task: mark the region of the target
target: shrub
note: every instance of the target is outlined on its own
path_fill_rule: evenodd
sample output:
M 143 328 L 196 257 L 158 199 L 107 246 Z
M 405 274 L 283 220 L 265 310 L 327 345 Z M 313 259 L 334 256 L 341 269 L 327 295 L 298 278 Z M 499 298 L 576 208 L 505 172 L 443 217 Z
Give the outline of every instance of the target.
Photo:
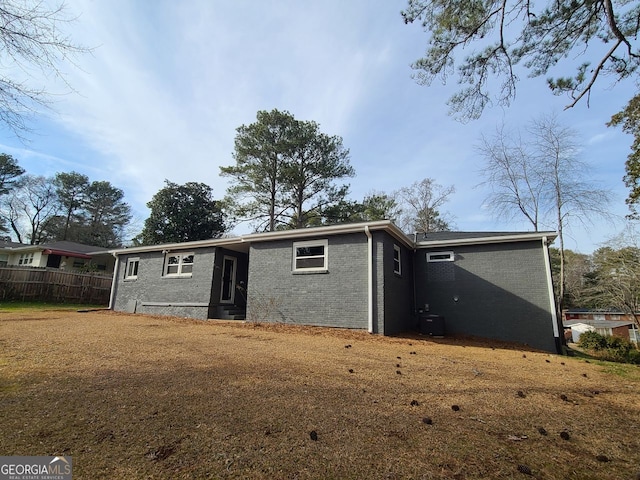
M 633 344 L 629 341 L 620 337 L 612 336 L 607 336 L 603 338 L 605 338 L 606 344 L 606 348 L 616 350 L 618 350 L 622 352 L 627 353 L 633 348 L 634 348 Z
M 594 331 L 587 331 L 580 335 L 578 344 L 581 348 L 598 351 L 603 349 L 607 347 L 607 341 L 605 337 L 601 335 Z
M 640 351 L 636 347 L 628 352 L 627 360 L 628 362 L 633 364 L 640 365 Z
M 603 360 L 626 363 L 640 364 L 640 351 L 629 341 L 620 337 L 612 336 L 604 336 L 594 331 L 588 331 L 580 335 L 579 341 L 578 345 L 582 348 L 589 350 L 597 357 Z

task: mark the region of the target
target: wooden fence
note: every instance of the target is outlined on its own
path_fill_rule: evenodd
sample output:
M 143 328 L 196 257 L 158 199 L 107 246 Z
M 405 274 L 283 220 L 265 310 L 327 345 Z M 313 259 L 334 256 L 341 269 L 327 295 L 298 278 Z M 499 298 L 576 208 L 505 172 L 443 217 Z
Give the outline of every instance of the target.
M 67 272 L 56 269 L 7 266 L 0 268 L 0 300 L 27 301 L 43 301 L 57 303 L 70 303 L 100 305 L 108 305 L 109 301 L 112 280 L 112 276 Z

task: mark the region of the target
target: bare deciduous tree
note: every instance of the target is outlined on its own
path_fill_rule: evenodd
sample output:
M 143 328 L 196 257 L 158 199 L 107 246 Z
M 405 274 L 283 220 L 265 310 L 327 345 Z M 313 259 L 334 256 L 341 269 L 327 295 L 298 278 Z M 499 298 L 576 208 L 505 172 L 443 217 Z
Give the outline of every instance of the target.
M 64 74 L 60 68 L 63 61 L 73 61 L 75 55 L 89 50 L 73 43 L 60 28 L 74 20 L 67 12 L 63 1 L 52 4 L 48 2 L 24 0 L 3 0 L 0 4 L 0 59 L 3 65 L 3 72 L 0 76 L 0 121 L 17 135 L 29 130 L 25 119 L 39 108 L 50 104 L 47 90 L 44 86 L 38 85 L 33 72 L 38 71 L 48 78 L 55 77 L 66 83 Z
M 614 308 L 630 315 L 638 329 L 640 329 L 640 243 L 637 231 L 628 227 L 625 232 L 609 240 L 605 246 L 598 249 L 593 255 L 593 285 L 590 291 L 592 300 L 597 307 L 610 309 Z
M 408 233 L 426 233 L 440 231 L 446 231 L 451 229 L 451 222 L 441 210 L 442 206 L 448 201 L 449 196 L 455 192 L 454 186 L 442 186 L 429 177 L 397 191 L 395 195 L 403 211 L 400 221 L 402 229 Z
M 502 125 L 493 137 L 489 138 L 483 135 L 478 150 L 485 159 L 483 174 L 487 180 L 482 185 L 488 185 L 492 191 L 487 200 L 488 207 L 499 217 L 510 220 L 521 213 L 529 221 L 536 232 L 539 228 L 541 203 L 543 191 L 543 172 L 539 171 L 542 166 L 531 160 L 520 135 L 516 133 L 510 135 Z
M 42 176 L 25 175 L 20 184 L 7 199 L 7 209 L 10 225 L 17 238 L 18 242 L 23 243 L 24 240 L 28 240 L 30 244 L 38 244 L 45 240 L 45 234 L 48 223 L 54 219 L 58 212 L 58 204 L 53 179 L 49 179 Z
M 564 231 L 574 222 L 589 224 L 596 217 L 608 219 L 613 218 L 608 209 L 610 201 L 606 192 L 598 187 L 595 181 L 590 178 L 590 166 L 579 158 L 580 151 L 577 132 L 568 127 L 562 126 L 554 116 L 544 116 L 531 122 L 527 129 L 527 138 L 523 141 L 519 135 L 509 134 L 502 130 L 491 140 L 484 139 L 480 149 L 485 159 L 484 176 L 492 190 L 487 200 L 497 214 L 523 214 L 532 224 L 536 231 L 541 224 L 552 226 L 558 233 L 560 260 L 558 303 L 561 309 L 565 289 Z

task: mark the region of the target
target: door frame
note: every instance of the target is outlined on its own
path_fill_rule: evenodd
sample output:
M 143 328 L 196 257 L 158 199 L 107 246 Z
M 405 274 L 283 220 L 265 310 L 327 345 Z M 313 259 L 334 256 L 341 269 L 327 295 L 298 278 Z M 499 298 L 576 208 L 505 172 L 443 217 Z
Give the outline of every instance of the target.
M 229 255 L 224 255 L 222 264 L 221 273 L 220 304 L 233 304 L 235 300 L 236 279 L 237 273 L 237 258 Z M 225 286 L 225 269 L 227 261 L 231 261 L 232 265 L 230 284 L 229 297 L 228 299 L 224 299 L 223 297 Z

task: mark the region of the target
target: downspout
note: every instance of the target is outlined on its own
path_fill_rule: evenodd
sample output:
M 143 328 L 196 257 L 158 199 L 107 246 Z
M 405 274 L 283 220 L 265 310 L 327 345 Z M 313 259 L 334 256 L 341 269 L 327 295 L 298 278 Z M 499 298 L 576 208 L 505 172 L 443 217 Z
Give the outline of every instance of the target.
M 368 247 L 368 333 L 374 333 L 373 301 L 373 248 L 372 235 L 368 225 L 365 225 L 364 230 L 367 237 Z
M 549 257 L 548 239 L 546 235 L 542 239 L 543 250 L 547 277 L 548 292 L 552 317 L 554 337 L 556 338 L 556 346 L 558 350 L 558 353 L 561 353 L 561 345 L 558 324 L 558 320 L 556 308 L 555 295 L 553 287 L 553 283 L 551 274 L 550 255 Z
M 119 257 L 117 254 L 113 253 L 112 254 L 115 258 L 114 272 L 113 275 L 110 296 L 108 309 L 113 310 L 114 297 L 115 293 L 115 285 L 118 274 L 119 264 Z

